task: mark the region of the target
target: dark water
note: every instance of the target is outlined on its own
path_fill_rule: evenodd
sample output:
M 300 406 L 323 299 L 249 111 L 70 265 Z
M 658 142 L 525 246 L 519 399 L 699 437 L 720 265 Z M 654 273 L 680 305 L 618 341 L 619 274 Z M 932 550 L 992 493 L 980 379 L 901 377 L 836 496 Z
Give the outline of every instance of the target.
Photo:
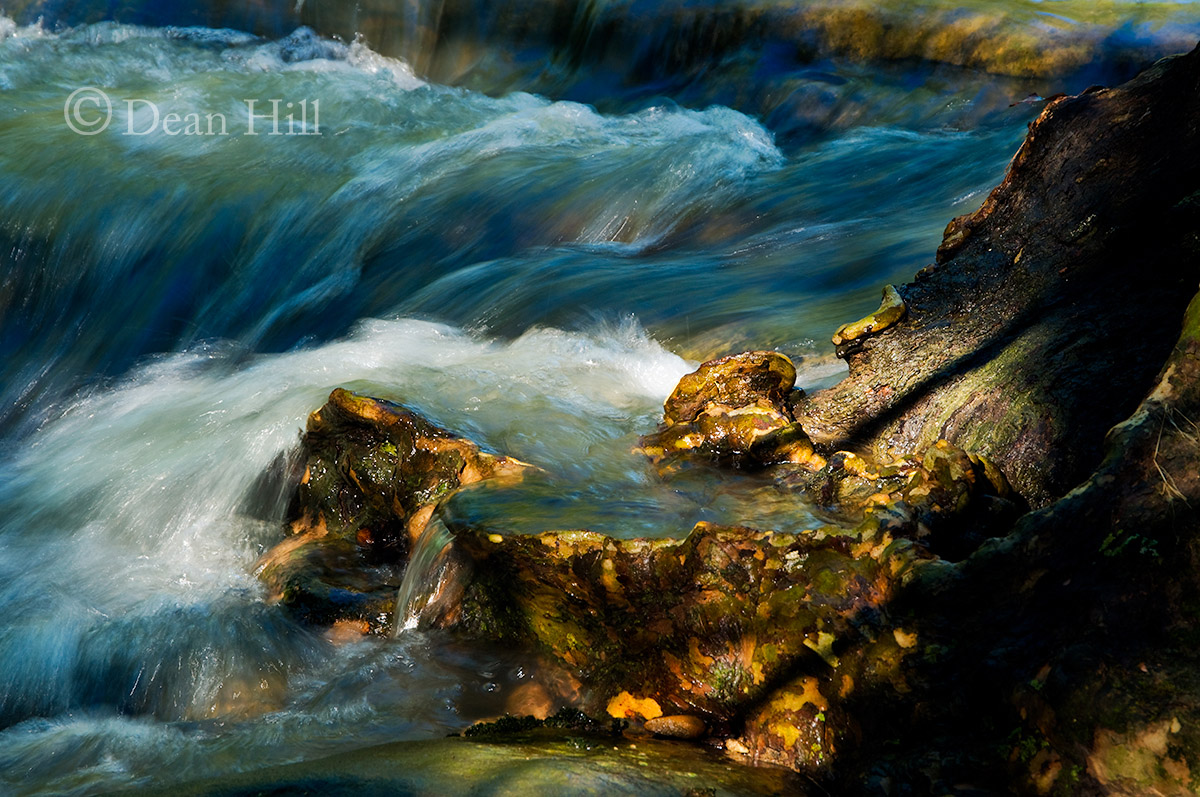
M 473 490 L 454 509 L 517 532 L 585 526 L 621 536 L 684 534 L 699 519 L 803 530 L 815 520 L 765 479 L 694 473 L 664 483 L 629 448 L 656 423 L 663 398 L 697 358 L 753 346 L 792 354 L 809 388 L 838 378 L 828 339 L 835 325 L 873 310 L 881 283 L 904 280 L 929 261 L 949 218 L 979 206 L 1041 106 L 1019 100 L 1118 79 L 1200 33 L 1192 5 L 1032 3 L 853 7 L 644 3 L 545 4 L 545 14 L 494 4 L 309 3 L 294 4 L 10 4 L 0 23 L 0 598 L 0 791 L 79 793 L 192 778 L 325 754 L 342 746 L 438 735 L 502 709 L 508 696 L 544 671 L 526 654 L 464 649 L 428 633 L 336 646 L 264 603 L 251 567 L 280 536 L 280 508 L 247 505 L 256 477 L 295 442 L 305 417 L 337 385 L 395 398 L 492 448 L 541 466 L 547 473 L 517 491 Z M 113 110 L 108 128 L 89 136 L 71 130 L 104 115 L 96 103 L 64 117 L 64 102 L 82 86 L 103 90 Z M 890 13 L 911 21 L 909 39 L 871 32 Z M 280 135 L 266 117 L 274 99 L 282 108 Z M 977 42 L 1006 43 L 1003 58 Z

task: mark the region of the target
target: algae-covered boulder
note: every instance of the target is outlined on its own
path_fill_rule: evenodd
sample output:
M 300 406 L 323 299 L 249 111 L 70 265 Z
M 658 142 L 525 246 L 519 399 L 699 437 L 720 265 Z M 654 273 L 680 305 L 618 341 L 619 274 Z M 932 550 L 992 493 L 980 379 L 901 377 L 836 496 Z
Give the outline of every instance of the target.
M 683 542 L 621 541 L 584 531 L 509 537 L 458 532 L 457 544 L 476 562 L 477 578 L 467 590 L 458 627 L 467 632 L 503 640 L 535 644 L 580 674 L 596 705 L 614 716 L 643 720 L 682 714 L 696 715 L 721 735 L 737 734 L 745 708 L 768 696 L 774 686 L 801 670 L 828 689 L 837 680 L 829 675 L 833 644 L 857 641 L 888 595 L 891 570 L 902 571 L 921 551 L 880 531 L 856 534 L 777 535 L 744 528 L 698 525 Z M 811 768 L 822 762 L 812 754 L 816 738 L 806 732 L 771 751 L 770 760 Z
M 658 431 L 641 439 L 640 450 L 656 463 L 683 455 L 690 455 L 712 460 L 763 465 L 791 462 L 818 468 L 824 464 L 801 427 L 795 421 L 792 408 L 796 371 L 790 360 L 778 352 L 758 351 L 732 355 L 704 363 L 694 372 L 683 377 L 664 405 L 664 423 Z
M 386 626 L 411 546 L 423 531 L 439 502 L 460 487 L 487 478 L 518 475 L 530 466 L 510 458 L 495 456 L 395 403 L 335 389 L 326 404 L 309 416 L 301 447 L 302 471 L 286 539 L 263 556 L 257 571 L 276 597 L 310 622 L 329 623 L 339 620 L 362 620 L 377 629 Z
M 533 645 L 579 674 L 595 708 L 641 720 L 688 716 L 674 725 L 701 724 L 722 737 L 732 736 L 748 758 L 816 772 L 828 765 L 852 726 L 841 704 L 860 682 L 873 681 L 882 661 L 894 668 L 900 657 L 886 607 L 915 563 L 934 557 L 934 543 L 945 536 L 945 548 L 961 552 L 971 533 L 954 534 L 967 518 L 980 518 L 1000 490 L 965 453 L 943 442 L 923 460 L 911 459 L 887 475 L 861 474 L 872 500 L 860 508 L 861 522 L 851 529 L 828 525 L 798 535 L 700 523 L 682 540 L 620 540 L 583 530 L 506 536 L 447 520 L 458 551 L 474 562 L 474 574 L 452 626 L 467 634 L 510 643 Z M 1016 515 L 1014 503 L 1011 512 L 992 525 L 1006 529 Z

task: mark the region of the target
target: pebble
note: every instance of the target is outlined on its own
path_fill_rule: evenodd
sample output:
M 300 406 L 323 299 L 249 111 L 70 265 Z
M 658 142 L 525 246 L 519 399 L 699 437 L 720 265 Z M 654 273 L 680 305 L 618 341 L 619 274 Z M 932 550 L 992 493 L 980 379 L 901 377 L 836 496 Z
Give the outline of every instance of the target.
M 674 715 L 660 717 L 646 721 L 644 725 L 646 730 L 658 736 L 681 739 L 695 740 L 703 737 L 707 729 L 705 722 L 696 716 L 688 715 Z

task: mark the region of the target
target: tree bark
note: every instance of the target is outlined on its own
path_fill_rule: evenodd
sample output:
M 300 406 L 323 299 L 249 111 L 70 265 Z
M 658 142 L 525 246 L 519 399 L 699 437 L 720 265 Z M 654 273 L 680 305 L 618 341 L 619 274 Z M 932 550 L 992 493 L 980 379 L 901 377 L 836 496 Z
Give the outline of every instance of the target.
M 1128 84 L 1051 101 L 1035 122 L 1003 181 L 976 212 L 950 222 L 935 263 L 899 289 L 908 310 L 903 319 L 877 334 L 844 343 L 838 348 L 850 366 L 849 378 L 803 402 L 797 418 L 815 442 L 837 448 L 866 447 L 877 456 L 919 450 L 942 438 L 994 460 L 1031 504 L 1044 505 L 1077 484 L 1099 461 L 1103 433 L 1137 407 L 1178 333 L 1178 320 L 1200 277 L 1200 50 L 1164 60 Z

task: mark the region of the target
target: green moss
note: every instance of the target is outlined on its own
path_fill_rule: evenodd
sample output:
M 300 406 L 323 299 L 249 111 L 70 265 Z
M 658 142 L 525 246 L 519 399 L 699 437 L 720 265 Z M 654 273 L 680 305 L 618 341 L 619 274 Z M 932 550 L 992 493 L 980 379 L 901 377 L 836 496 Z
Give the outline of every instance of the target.
M 752 684 L 752 675 L 738 662 L 717 662 L 712 667 L 710 673 L 710 684 L 718 701 L 731 706 L 745 702 L 746 692 Z
M 468 737 L 486 738 L 524 733 L 544 726 L 544 722 L 532 716 L 515 717 L 507 714 L 492 722 L 481 722 L 471 726 L 463 732 L 463 736 Z
M 480 739 L 494 739 L 529 733 L 540 729 L 571 730 L 595 735 L 620 736 L 628 725 L 627 721 L 619 719 L 597 719 L 575 709 L 569 708 L 562 708 L 555 714 L 545 719 L 538 719 L 532 716 L 515 717 L 507 714 L 495 721 L 477 723 L 463 732 L 462 736 Z
M 491 568 L 481 568 L 465 591 L 461 601 L 461 611 L 458 626 L 466 633 L 499 642 L 514 642 L 527 641 L 531 635 L 525 616 L 509 591 L 514 582 L 510 570 L 502 566 Z

